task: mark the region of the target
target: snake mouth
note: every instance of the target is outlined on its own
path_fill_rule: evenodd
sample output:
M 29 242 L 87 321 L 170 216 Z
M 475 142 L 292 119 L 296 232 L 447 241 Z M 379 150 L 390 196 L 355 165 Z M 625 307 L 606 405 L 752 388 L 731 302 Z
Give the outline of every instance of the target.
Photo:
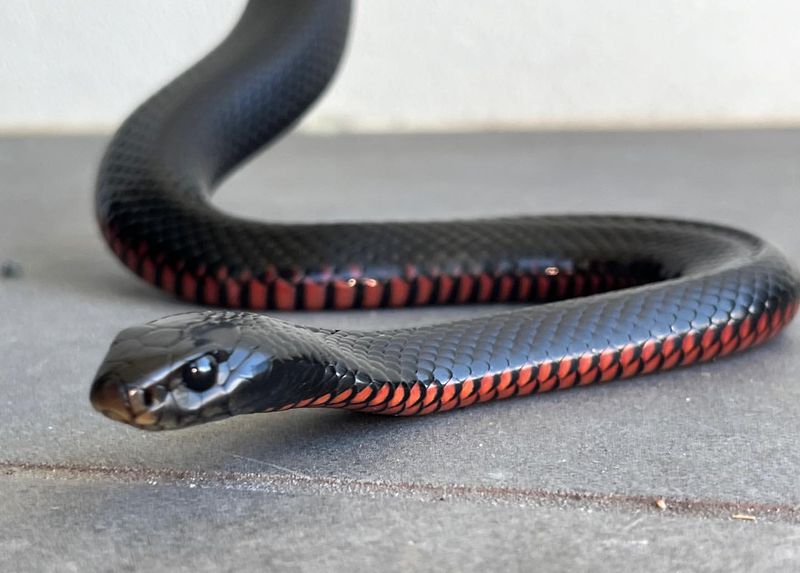
M 95 409 L 110 419 L 138 427 L 142 429 L 155 429 L 160 417 L 156 410 L 158 405 L 153 403 L 152 393 L 138 388 L 128 388 L 125 383 L 114 374 L 108 374 L 97 378 L 91 387 L 90 400 Z

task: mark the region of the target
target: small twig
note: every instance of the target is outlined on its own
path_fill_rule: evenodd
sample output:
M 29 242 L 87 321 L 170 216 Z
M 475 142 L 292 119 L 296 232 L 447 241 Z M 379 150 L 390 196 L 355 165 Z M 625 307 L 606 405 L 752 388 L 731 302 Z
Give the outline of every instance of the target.
M 731 517 L 732 519 L 750 521 L 755 522 L 757 521 L 756 517 L 751 515 L 745 514 L 740 514 L 736 513 L 738 514 L 732 514 Z

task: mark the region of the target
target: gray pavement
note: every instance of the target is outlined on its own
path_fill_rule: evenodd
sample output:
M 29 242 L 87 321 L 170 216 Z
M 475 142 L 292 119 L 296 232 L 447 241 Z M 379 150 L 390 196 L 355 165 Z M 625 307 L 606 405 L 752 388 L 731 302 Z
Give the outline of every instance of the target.
M 113 423 L 94 413 L 88 403 L 88 385 L 113 335 L 124 326 L 190 308 L 133 278 L 106 250 L 92 220 L 92 182 L 105 139 L 94 137 L 0 138 L 0 262 L 15 261 L 23 271 L 17 278 L 0 278 L 0 518 L 0 571 L 174 570 L 183 571 L 269 569 L 296 571 L 402 569 L 615 571 L 627 565 L 630 570 L 788 571 L 800 569 L 800 356 L 800 326 L 796 325 L 765 347 L 715 363 L 626 382 L 492 404 L 418 419 L 392 419 L 334 411 L 299 411 L 244 417 L 174 433 L 148 434 Z M 739 226 L 768 238 L 799 263 L 800 131 L 722 131 L 669 133 L 503 134 L 289 137 L 225 183 L 216 201 L 223 209 L 255 217 L 303 220 L 428 219 L 528 213 L 615 212 L 686 216 Z M 349 328 L 409 325 L 497 310 L 485 306 L 380 312 L 284 313 L 283 317 L 311 324 Z

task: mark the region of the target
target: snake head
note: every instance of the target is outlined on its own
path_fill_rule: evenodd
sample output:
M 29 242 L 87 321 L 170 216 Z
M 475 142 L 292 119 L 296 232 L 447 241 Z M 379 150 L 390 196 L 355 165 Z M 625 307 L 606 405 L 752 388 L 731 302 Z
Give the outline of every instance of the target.
M 260 349 L 256 337 L 248 333 L 242 313 L 224 312 L 202 312 L 176 315 L 123 330 L 113 342 L 95 378 L 90 395 L 94 408 L 110 418 L 144 429 L 152 430 L 175 429 L 253 411 L 260 405 L 242 403 L 241 397 L 254 394 L 247 387 L 262 384 L 269 375 L 273 361 L 271 356 Z

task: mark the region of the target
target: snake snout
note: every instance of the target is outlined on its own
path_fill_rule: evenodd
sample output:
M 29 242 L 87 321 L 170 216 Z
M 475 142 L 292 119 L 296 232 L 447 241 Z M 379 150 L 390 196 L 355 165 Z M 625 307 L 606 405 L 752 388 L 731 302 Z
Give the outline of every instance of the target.
M 114 374 L 109 374 L 98 377 L 93 384 L 90 394 L 90 400 L 94 408 L 111 419 L 140 427 L 145 427 L 155 425 L 159 418 L 157 411 L 163 402 L 164 398 L 163 392 L 150 388 L 130 388 Z
M 90 401 L 95 409 L 110 418 L 121 422 L 130 423 L 134 420 L 124 393 L 124 386 L 119 379 L 112 375 L 98 377 L 93 383 L 90 394 Z

